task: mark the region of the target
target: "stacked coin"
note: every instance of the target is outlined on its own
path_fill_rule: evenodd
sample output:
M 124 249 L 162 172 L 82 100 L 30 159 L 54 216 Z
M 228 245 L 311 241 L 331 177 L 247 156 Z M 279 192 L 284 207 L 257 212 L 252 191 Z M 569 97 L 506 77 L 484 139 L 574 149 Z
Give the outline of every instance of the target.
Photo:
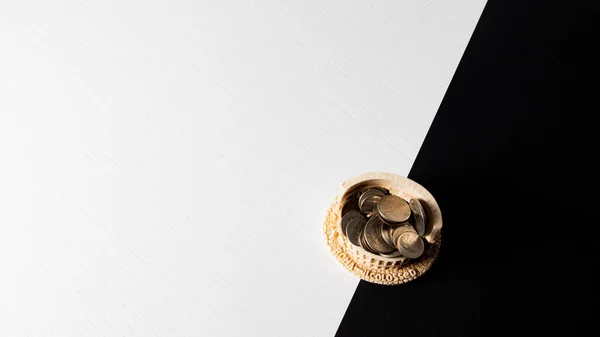
M 367 251 L 385 257 L 393 258 L 402 257 L 415 259 L 421 256 L 425 250 L 426 241 L 422 239 L 426 230 L 426 216 L 422 203 L 417 199 L 410 199 L 408 202 L 399 196 L 391 195 L 386 189 L 379 187 L 370 187 L 347 198 L 342 208 L 342 216 L 341 225 L 342 231 L 351 244 L 361 247 Z

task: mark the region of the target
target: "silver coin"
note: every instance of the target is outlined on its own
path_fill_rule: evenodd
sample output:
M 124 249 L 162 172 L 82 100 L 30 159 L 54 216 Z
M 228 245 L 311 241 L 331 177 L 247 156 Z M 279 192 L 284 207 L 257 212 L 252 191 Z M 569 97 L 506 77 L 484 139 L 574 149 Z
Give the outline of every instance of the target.
M 384 226 L 381 226 L 382 238 L 384 239 L 385 243 L 392 247 L 395 247 L 395 244 L 393 239 L 392 238 L 391 234 L 393 229 L 390 227 L 386 225 L 382 225 Z
M 364 217 L 360 211 L 356 210 L 352 210 L 342 216 L 341 223 L 342 232 L 346 234 L 346 229 L 350 221 L 355 218 L 360 218 L 364 219 Z
M 371 188 L 364 192 L 360 197 L 358 202 L 360 210 L 364 213 L 368 213 L 372 212 L 377 204 L 381 199 L 385 195 L 384 192 L 376 188 Z
M 391 224 L 397 224 L 405 222 L 410 218 L 411 212 L 409 205 L 405 200 L 398 196 L 392 195 L 383 196 L 377 205 L 377 209 L 379 214 L 383 220 Z
M 359 242 L 360 235 L 363 231 L 365 227 L 366 223 L 365 219 L 361 217 L 361 218 L 356 217 L 356 218 L 351 219 L 346 228 L 345 234 L 348 239 L 353 245 L 360 246 L 360 240 Z
M 393 234 L 396 238 L 396 246 L 398 250 L 403 256 L 414 259 L 419 257 L 423 254 L 424 250 L 424 243 L 422 239 L 418 234 L 412 227 L 408 226 L 403 226 L 398 228 L 400 230 L 396 232 L 396 229 Z
M 386 243 L 382 236 L 382 228 L 384 225 L 382 221 L 379 216 L 372 216 L 367 222 L 365 226 L 364 232 L 365 240 L 369 246 L 379 253 L 388 254 L 394 251 L 395 248 L 392 244 L 391 246 Z
M 420 236 L 424 236 L 426 228 L 425 227 L 426 216 L 423 208 L 421 202 L 417 199 L 411 199 L 409 202 L 410 209 L 411 209 L 414 220 L 414 225 L 415 229 Z

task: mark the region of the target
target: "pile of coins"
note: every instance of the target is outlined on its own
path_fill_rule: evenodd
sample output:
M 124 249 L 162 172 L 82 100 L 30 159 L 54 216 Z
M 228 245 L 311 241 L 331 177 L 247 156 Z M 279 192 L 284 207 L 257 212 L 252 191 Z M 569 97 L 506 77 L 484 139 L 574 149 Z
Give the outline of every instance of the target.
M 425 234 L 426 215 L 419 199 L 411 199 L 407 201 L 400 197 L 389 193 L 386 189 L 378 187 L 371 187 L 350 197 L 343 205 L 341 225 L 342 231 L 350 243 L 361 247 L 367 251 L 385 257 L 394 258 L 403 257 L 415 259 L 423 254 L 426 242 L 422 238 Z

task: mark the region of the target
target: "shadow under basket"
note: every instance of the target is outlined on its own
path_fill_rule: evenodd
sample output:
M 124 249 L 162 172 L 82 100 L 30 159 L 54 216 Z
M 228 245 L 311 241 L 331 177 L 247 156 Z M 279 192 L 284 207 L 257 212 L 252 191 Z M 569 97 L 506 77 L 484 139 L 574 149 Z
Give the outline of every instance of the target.
M 332 253 L 336 257 L 337 261 L 349 271 L 364 280 L 369 282 L 386 285 L 399 285 L 418 278 L 430 268 L 438 255 L 441 243 L 442 218 L 440 209 L 432 194 L 419 184 L 408 178 L 395 174 L 379 172 L 372 172 L 344 181 L 341 185 L 341 190 L 329 208 L 323 227 L 326 243 Z M 423 206 L 426 216 L 426 229 L 423 238 L 426 244 L 424 253 L 418 259 L 409 259 L 404 257 L 390 258 L 371 253 L 361 247 L 353 245 L 342 232 L 341 228 L 342 208 L 346 201 L 358 193 L 372 187 L 382 187 L 388 190 L 390 194 L 398 196 L 406 200 L 418 199 Z

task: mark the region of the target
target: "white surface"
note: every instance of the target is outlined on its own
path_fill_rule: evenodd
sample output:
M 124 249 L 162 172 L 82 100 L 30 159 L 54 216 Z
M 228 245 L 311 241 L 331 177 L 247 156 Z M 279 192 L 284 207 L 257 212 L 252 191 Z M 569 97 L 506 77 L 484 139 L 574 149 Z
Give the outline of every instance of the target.
M 125 1 L 1 1 L 0 6 L 0 222 L 0 336 L 333 336 L 357 283 L 327 252 L 320 233 L 324 214 L 343 180 L 366 171 L 386 171 L 407 175 L 483 7 L 484 1 L 170 1 L 165 0 Z

